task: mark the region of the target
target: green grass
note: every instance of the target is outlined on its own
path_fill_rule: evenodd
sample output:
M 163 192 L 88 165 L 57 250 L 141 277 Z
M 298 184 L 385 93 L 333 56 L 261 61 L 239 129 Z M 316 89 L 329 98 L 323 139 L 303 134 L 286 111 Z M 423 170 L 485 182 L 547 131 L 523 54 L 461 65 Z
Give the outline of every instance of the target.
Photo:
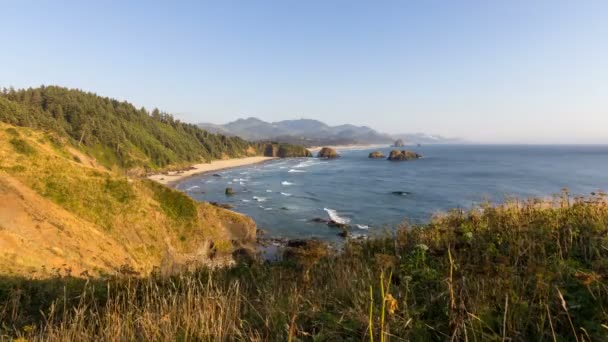
M 154 197 L 160 204 L 161 208 L 165 213 L 169 217 L 175 221 L 186 224 L 195 224 L 197 217 L 197 206 L 196 202 L 184 193 L 170 188 L 150 180 L 144 180 L 145 184 L 153 191 Z
M 123 276 L 85 281 L 63 276 L 45 280 L 5 279 L 0 283 L 0 335 L 49 340 L 83 339 L 88 340 L 325 340 L 426 341 L 462 340 L 477 341 L 602 341 L 608 339 L 608 206 L 602 196 L 575 200 L 565 195 L 550 204 L 541 201 L 513 202 L 499 206 L 488 205 L 468 211 L 452 211 L 421 226 L 402 226 L 393 234 L 347 243 L 341 252 L 325 249 L 322 243 L 311 243 L 308 248 L 291 251 L 285 261 L 270 263 L 243 263 L 234 267 L 185 273 L 169 278 L 152 275 L 146 278 L 130 278 Z
M 24 155 L 31 156 L 36 154 L 36 152 L 35 148 L 31 146 L 28 142 L 22 139 L 18 138 L 13 138 L 9 141 L 13 148 L 16 152 Z

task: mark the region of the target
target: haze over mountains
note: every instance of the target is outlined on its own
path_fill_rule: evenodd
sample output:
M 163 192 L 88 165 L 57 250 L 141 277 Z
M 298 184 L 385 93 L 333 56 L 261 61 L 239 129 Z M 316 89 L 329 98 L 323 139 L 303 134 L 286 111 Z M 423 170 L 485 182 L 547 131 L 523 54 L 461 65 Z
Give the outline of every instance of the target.
M 238 136 L 250 141 L 270 140 L 288 143 L 299 144 L 307 146 L 359 144 L 391 144 L 397 139 L 402 139 L 409 144 L 452 143 L 464 142 L 459 139 L 446 138 L 436 135 L 430 135 L 422 133 L 404 134 L 397 134 L 393 135 L 379 132 L 369 127 L 346 124 L 335 126 L 330 126 L 318 120 L 308 119 L 285 120 L 271 123 L 252 117 L 241 119 L 221 125 L 208 123 L 202 123 L 198 126 L 213 133 L 219 133 L 232 136 Z

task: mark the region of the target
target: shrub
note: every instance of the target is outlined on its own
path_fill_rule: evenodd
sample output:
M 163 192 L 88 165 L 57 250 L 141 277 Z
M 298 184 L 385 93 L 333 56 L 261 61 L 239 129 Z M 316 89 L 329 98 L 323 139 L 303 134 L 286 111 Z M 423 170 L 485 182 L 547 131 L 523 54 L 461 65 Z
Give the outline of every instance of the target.
M 35 154 L 36 152 L 35 148 L 33 147 L 28 143 L 24 140 L 19 138 L 11 138 L 10 142 L 16 152 L 26 155 L 30 156 Z

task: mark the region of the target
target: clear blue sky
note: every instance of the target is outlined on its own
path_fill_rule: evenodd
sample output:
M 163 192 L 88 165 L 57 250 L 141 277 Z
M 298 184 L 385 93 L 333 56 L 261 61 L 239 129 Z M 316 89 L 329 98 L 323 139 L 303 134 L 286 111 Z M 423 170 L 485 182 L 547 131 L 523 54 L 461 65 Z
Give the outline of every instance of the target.
M 0 86 L 24 87 L 54 84 L 84 89 L 151 108 L 156 107 L 174 114 L 183 121 L 221 123 L 249 115 L 272 121 L 298 117 L 316 118 L 332 124 L 349 123 L 367 125 L 386 132 L 423 132 L 462 137 L 481 142 L 570 143 L 608 143 L 608 1 L 485 1 L 287 1 L 220 0 L 183 2 L 89 1 L 0 1 Z

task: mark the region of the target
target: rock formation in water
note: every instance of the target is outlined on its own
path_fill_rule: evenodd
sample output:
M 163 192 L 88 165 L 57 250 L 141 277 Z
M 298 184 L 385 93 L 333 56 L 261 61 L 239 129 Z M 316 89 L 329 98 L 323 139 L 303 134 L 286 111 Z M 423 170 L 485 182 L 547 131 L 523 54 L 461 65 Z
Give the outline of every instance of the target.
M 392 150 L 388 158 L 388 160 L 395 161 L 403 161 L 417 159 L 421 158 L 422 156 L 415 152 L 406 150 L 401 151 L 397 150 Z
M 332 159 L 338 158 L 339 156 L 335 149 L 327 147 L 323 147 L 318 153 L 317 157 L 319 158 Z
M 374 151 L 369 154 L 369 158 L 374 159 L 378 159 L 385 158 L 385 156 L 382 152 L 378 151 Z
M 405 146 L 405 144 L 403 140 L 401 139 L 399 139 L 395 141 L 394 146 L 395 147 L 401 147 Z

